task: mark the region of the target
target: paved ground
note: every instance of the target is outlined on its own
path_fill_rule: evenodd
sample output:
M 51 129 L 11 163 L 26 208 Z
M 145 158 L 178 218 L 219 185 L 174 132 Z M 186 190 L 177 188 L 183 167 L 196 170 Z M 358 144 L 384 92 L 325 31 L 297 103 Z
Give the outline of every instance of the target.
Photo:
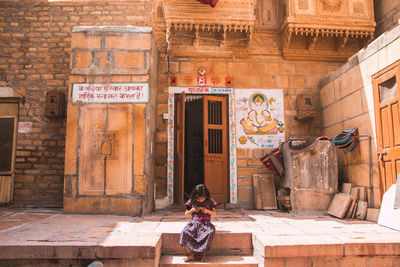
M 24 244 L 40 242 L 64 242 L 68 243 L 79 242 L 98 244 L 100 242 L 122 242 L 126 239 L 140 238 L 145 235 L 148 239 L 152 234 L 161 233 L 179 233 L 189 219 L 183 215 L 183 211 L 157 211 L 149 216 L 139 217 L 104 215 L 92 215 L 64 214 L 61 210 L 47 209 L 16 209 L 0 208 L 0 245 L 7 245 Z M 228 211 L 224 210 L 217 210 L 217 216 L 213 218 L 217 231 L 248 232 L 254 232 L 260 235 L 269 236 L 269 242 L 274 242 L 278 244 L 289 243 L 310 242 L 310 236 L 324 243 L 333 243 L 342 241 L 349 242 L 400 242 L 400 232 L 376 224 L 372 222 L 355 220 L 340 220 L 329 216 L 307 217 L 293 217 L 286 213 L 273 211 L 235 210 Z
M 116 248 L 121 250 L 111 252 L 120 254 L 131 253 L 123 249 L 130 246 L 142 246 L 134 252 L 139 256 L 150 252 L 147 248 L 156 246 L 162 233 L 179 233 L 189 219 L 184 216 L 182 210 L 158 211 L 149 216 L 139 217 L 104 215 L 92 215 L 64 214 L 61 210 L 47 209 L 10 209 L 2 207 L 0 211 L 0 259 L 21 258 L 21 248 L 25 248 L 24 255 L 30 251 L 26 248 L 43 248 L 41 257 L 45 258 L 58 257 L 70 258 L 68 248 L 76 246 L 81 248 L 97 246 L 97 250 L 93 253 L 87 250 L 88 258 L 102 258 L 101 253 L 112 253 L 99 250 L 98 248 Z M 292 217 L 287 213 L 275 211 L 237 210 L 224 210 L 220 209 L 213 219 L 217 231 L 237 233 L 254 233 L 263 251 L 265 257 L 281 257 L 306 256 L 313 252 L 320 256 L 331 253 L 332 255 L 343 254 L 344 249 L 352 255 L 370 255 L 372 248 L 374 255 L 386 255 L 390 249 L 390 255 L 398 255 L 400 251 L 400 232 L 384 227 L 372 222 L 355 220 L 341 220 L 328 216 L 300 217 Z M 308 250 L 301 251 L 302 246 Z M 52 250 L 48 248 L 57 248 Z

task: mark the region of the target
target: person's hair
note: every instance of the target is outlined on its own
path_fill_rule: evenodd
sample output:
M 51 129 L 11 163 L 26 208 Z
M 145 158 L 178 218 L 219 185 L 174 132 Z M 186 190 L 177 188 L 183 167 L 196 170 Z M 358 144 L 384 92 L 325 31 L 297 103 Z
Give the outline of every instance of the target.
M 205 197 L 206 200 L 210 198 L 210 193 L 206 186 L 203 184 L 199 184 L 194 187 L 191 193 L 190 198 L 192 206 L 197 206 L 198 202 L 197 203 L 197 198 L 201 197 Z

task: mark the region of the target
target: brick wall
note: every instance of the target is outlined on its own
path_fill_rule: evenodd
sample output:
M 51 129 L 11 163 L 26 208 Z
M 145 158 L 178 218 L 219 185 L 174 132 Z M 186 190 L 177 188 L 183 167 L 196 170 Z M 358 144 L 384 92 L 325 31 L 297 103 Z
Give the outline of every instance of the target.
M 381 198 L 379 190 L 379 175 L 377 149 L 376 143 L 375 120 L 372 83 L 372 76 L 382 70 L 386 67 L 400 59 L 400 34 L 400 26 L 398 26 L 387 36 L 382 36 L 363 50 L 358 53 L 347 63 L 334 73 L 327 77 L 321 81 L 320 99 L 322 111 L 322 128 L 323 134 L 332 137 L 349 128 L 358 127 L 360 135 L 368 134 L 372 136 L 371 154 L 372 158 L 372 174 L 373 200 L 375 207 L 379 207 Z M 344 155 L 342 150 L 338 150 L 339 170 L 339 182 L 351 182 L 355 186 L 360 186 L 369 187 L 369 151 L 367 139 L 362 138 L 357 148 L 352 152 L 347 154 L 347 165 L 344 164 Z
M 74 26 L 103 25 L 129 25 L 144 26 L 146 18 L 145 6 L 146 0 L 126 1 L 83 1 L 51 2 L 37 1 L 0 1 L 0 78 L 7 80 L 7 86 L 14 88 L 26 97 L 26 103 L 20 106 L 19 121 L 34 123 L 30 134 L 17 134 L 17 150 L 14 198 L 14 205 L 19 206 L 50 207 L 62 207 L 62 201 L 64 166 L 65 129 L 66 125 L 65 119 L 48 119 L 44 117 L 45 95 L 47 91 L 58 91 L 67 94 L 70 63 L 71 31 Z
M 162 118 L 162 114 L 168 112 L 167 100 L 168 96 L 168 77 L 174 74 L 177 78 L 177 86 L 195 86 L 197 82 L 197 72 L 201 67 L 205 68 L 209 80 L 208 85 L 225 87 L 225 77 L 228 75 L 232 77 L 232 87 L 236 89 L 243 88 L 278 89 L 283 89 L 285 108 L 285 131 L 286 139 L 292 136 L 296 137 L 313 138 L 321 135 L 321 118 L 319 113 L 313 121 L 299 121 L 295 120 L 296 113 L 295 108 L 297 94 L 308 93 L 317 95 L 319 93 L 318 86 L 320 79 L 338 68 L 341 64 L 337 63 L 298 61 L 288 61 L 278 56 L 274 57 L 267 57 L 257 56 L 239 59 L 206 59 L 202 60 L 194 57 L 188 57 L 170 58 L 168 63 L 165 56 L 161 55 L 159 66 L 159 84 L 157 118 L 156 151 L 156 174 L 157 199 L 162 199 L 166 197 L 167 180 L 166 176 L 167 146 L 167 122 Z M 238 191 L 238 201 L 241 206 L 247 208 L 254 208 L 254 197 L 252 179 L 252 174 L 259 173 L 270 173 L 259 160 L 269 149 L 239 149 L 237 153 Z

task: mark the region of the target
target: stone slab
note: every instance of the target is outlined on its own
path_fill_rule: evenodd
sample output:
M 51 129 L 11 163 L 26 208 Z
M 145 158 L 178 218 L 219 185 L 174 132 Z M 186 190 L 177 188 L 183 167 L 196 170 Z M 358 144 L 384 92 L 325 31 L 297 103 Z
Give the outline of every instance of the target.
M 340 218 L 344 218 L 345 215 L 350 205 L 352 200 L 351 196 L 340 193 L 337 194 L 336 193 L 328 209 L 327 213 L 333 216 Z
M 394 209 L 394 204 L 396 189 L 396 184 L 394 184 L 388 189 L 390 190 L 386 191 L 383 197 L 381 208 L 378 221 L 378 224 L 384 226 L 400 231 L 400 209 Z
M 370 208 L 369 209 L 368 207 L 367 212 L 366 220 L 374 222 L 378 222 L 379 215 L 380 211 L 380 209 Z
M 257 267 L 258 264 L 255 258 L 251 256 L 208 256 L 206 264 L 199 261 L 184 262 L 185 256 L 163 256 L 160 261 L 160 267 L 188 266 L 187 265 L 194 267 L 207 265 L 212 266 L 225 266 L 227 267 L 232 266 L 253 267 Z

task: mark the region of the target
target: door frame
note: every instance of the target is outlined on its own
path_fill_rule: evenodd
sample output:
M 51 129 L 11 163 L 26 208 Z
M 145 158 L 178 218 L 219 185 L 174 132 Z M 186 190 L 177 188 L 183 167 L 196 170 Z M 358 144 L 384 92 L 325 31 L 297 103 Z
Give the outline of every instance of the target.
M 237 204 L 237 166 L 236 162 L 237 158 L 236 153 L 236 135 L 235 131 L 234 102 L 234 89 L 229 87 L 169 87 L 168 102 L 168 129 L 167 133 L 168 137 L 167 150 L 167 193 L 170 204 L 173 204 L 174 200 L 174 142 L 175 144 L 174 135 L 175 109 L 175 94 L 180 94 L 184 92 L 187 94 L 196 94 L 198 95 L 203 94 L 226 95 L 228 96 L 228 106 L 229 112 L 228 120 L 229 128 L 228 132 L 229 144 L 229 197 L 231 204 Z
M 388 153 L 387 155 L 388 149 L 383 148 L 383 134 L 381 128 L 382 121 L 380 117 L 381 105 L 379 91 L 379 84 L 388 80 L 394 76 L 397 82 L 397 87 L 398 92 L 400 92 L 400 61 L 396 61 L 396 62 L 388 66 L 374 75 L 372 77 L 373 100 L 374 102 L 375 129 L 376 136 L 377 156 L 378 166 L 380 177 L 380 196 L 382 201 L 384 193 L 390 188 L 386 188 L 387 178 L 385 169 L 384 162 L 390 160 Z M 397 175 L 394 171 L 396 167 L 392 165 L 392 174 L 394 179 L 396 179 Z M 394 141 L 394 136 L 390 136 L 390 140 L 389 141 L 392 145 Z M 391 105 L 391 100 L 387 100 L 382 103 L 386 104 Z M 400 93 L 398 93 L 398 97 L 400 98 Z

